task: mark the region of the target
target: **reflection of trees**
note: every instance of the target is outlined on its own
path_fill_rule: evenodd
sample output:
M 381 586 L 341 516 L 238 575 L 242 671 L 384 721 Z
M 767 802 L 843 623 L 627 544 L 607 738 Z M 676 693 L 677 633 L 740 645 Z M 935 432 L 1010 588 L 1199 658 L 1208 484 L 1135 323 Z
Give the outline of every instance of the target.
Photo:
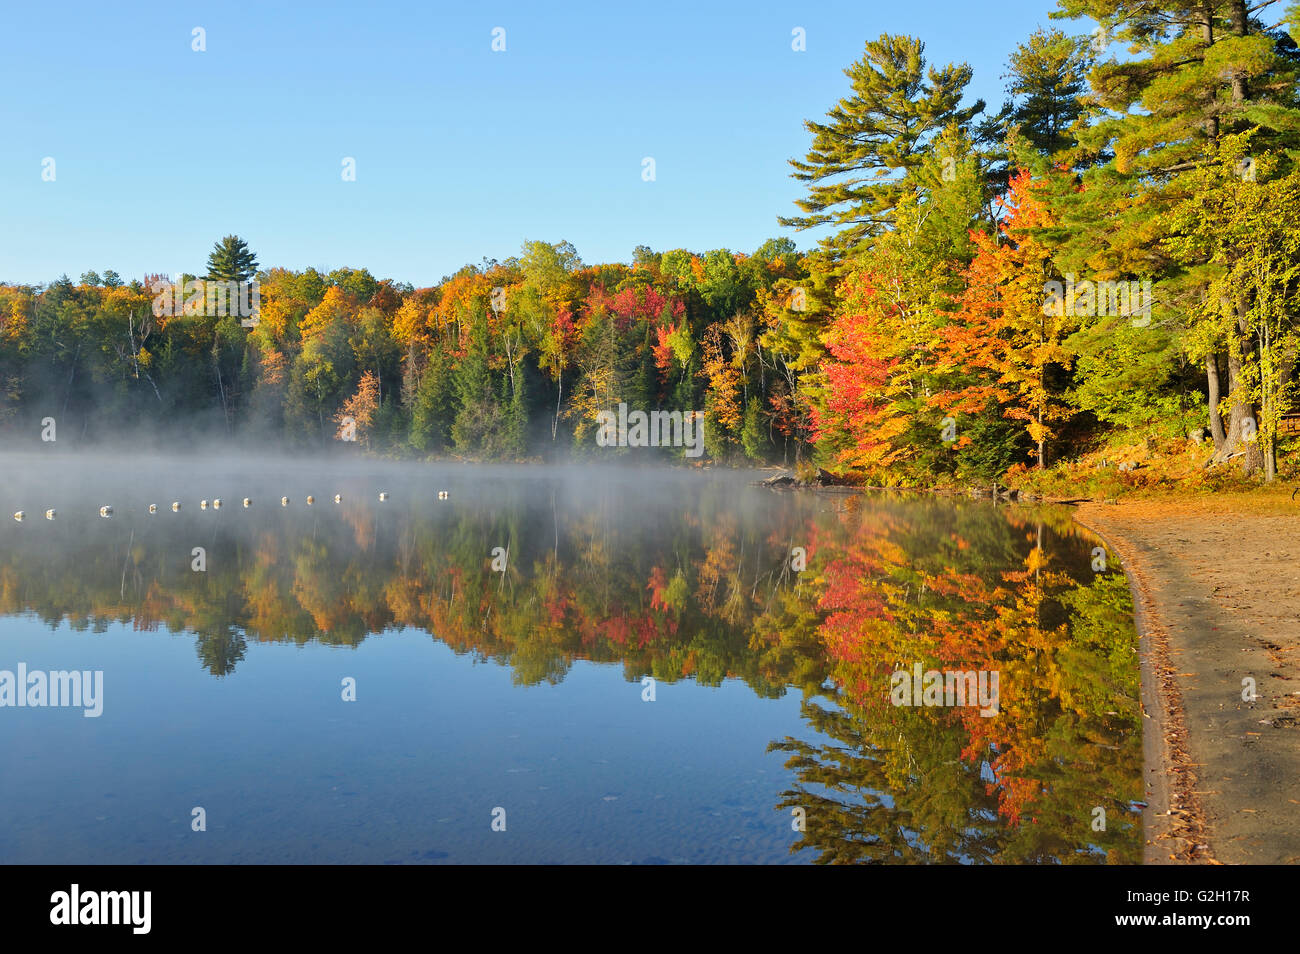
M 806 813 L 806 829 L 796 849 L 816 848 L 819 863 L 911 863 L 966 859 L 990 861 L 992 802 L 976 779 L 959 770 L 923 781 L 914 777 L 898 778 L 899 762 L 909 777 L 921 765 L 960 766 L 959 741 L 948 732 L 920 736 L 921 750 L 913 750 L 900 735 L 891 748 L 881 748 L 872 740 L 870 724 L 850 710 L 805 701 L 801 710 L 810 727 L 833 742 L 811 742 L 790 738 L 770 744 L 769 750 L 790 753 L 785 767 L 794 770 L 799 781 L 795 788 L 786 792 L 778 807 L 787 811 L 800 806 Z M 917 832 L 935 836 L 922 839 Z
M 804 716 L 820 735 L 815 741 L 787 738 L 770 746 L 787 754 L 799 783 L 785 794 L 779 808 L 805 808 L 807 829 L 792 850 L 813 849 L 821 862 L 1023 862 L 1136 861 L 1140 856 L 1140 827 L 1127 807 L 1140 797 L 1141 731 L 1129 596 L 1122 574 L 1099 576 L 1054 564 L 1049 554 L 1058 537 L 1041 523 L 1028 532 L 1016 521 L 991 520 L 978 528 L 985 539 L 1000 525 L 1006 542 L 1021 537 L 1017 560 L 999 564 L 953 529 L 964 521 L 872 517 L 868 523 L 846 517 L 838 527 L 822 522 L 816 574 L 823 617 L 820 627 L 835 686 L 826 691 L 831 707 L 805 702 Z M 918 661 L 926 669 L 1000 672 L 1000 713 L 985 719 L 974 708 L 894 707 L 888 700 L 889 675 Z M 1091 826 L 1094 807 L 1105 808 L 1108 830 L 1096 833 Z
M 59 539 L 57 523 L 44 543 L 0 555 L 0 612 L 34 611 L 48 622 L 103 629 L 112 620 L 196 633 L 200 663 L 216 677 L 234 672 L 252 641 L 316 641 L 355 646 L 371 634 L 402 627 L 428 632 L 456 651 L 508 665 L 517 684 L 559 683 L 578 659 L 621 664 L 627 678 L 692 679 L 709 686 L 736 677 L 767 698 L 798 688 L 808 733 L 774 742 L 795 778 L 778 808 L 804 808 L 807 828 L 796 845 L 825 862 L 964 862 L 1137 860 L 1141 834 L 1126 806 L 1140 797 L 1140 722 L 1129 596 L 1120 572 L 1094 578 L 1088 567 L 1092 539 L 1076 541 L 1068 515 L 921 499 L 899 502 L 870 497 L 743 496 L 707 483 L 688 504 L 667 494 L 650 503 L 602 486 L 558 513 L 549 495 L 507 489 L 482 506 L 345 506 L 310 513 L 260 510 L 255 521 L 177 516 L 122 540 L 123 525 L 99 523 Z M 927 669 L 998 670 L 1001 714 L 982 719 L 975 710 L 891 706 L 888 675 L 915 662 Z M 197 539 L 208 549 L 208 572 L 191 572 L 189 550 Z M 792 545 L 806 548 L 809 567 L 795 574 L 788 563 Z M 510 550 L 505 574 L 489 569 L 495 546 Z M 1091 831 L 1092 808 L 1106 809 L 1107 832 Z
M 198 639 L 196 646 L 199 658 L 205 669 L 215 676 L 221 677 L 233 672 L 236 664 L 244 658 L 246 647 L 246 642 L 243 636 L 237 633 L 224 632 L 210 635 L 201 635 Z
M 95 524 L 58 539 L 59 523 L 29 550 L 0 556 L 0 612 L 34 611 L 53 626 L 63 619 L 80 628 L 120 621 L 141 629 L 230 635 L 199 651 L 226 673 L 242 654 L 217 648 L 221 640 L 320 642 L 350 646 L 389 628 L 413 628 L 429 632 L 456 650 L 509 664 L 518 683 L 560 682 L 576 659 L 623 663 L 630 680 L 650 673 L 663 680 L 690 678 L 709 685 L 738 676 L 764 695 L 779 695 L 790 685 L 817 685 L 826 675 L 816 640 L 816 607 L 800 603 L 798 580 L 781 572 L 786 556 L 774 540 L 803 539 L 806 504 L 792 498 L 762 498 L 762 506 L 736 510 L 734 493 L 715 488 L 687 506 L 665 495 L 649 520 L 643 501 L 601 488 L 560 515 L 549 501 L 511 489 L 480 507 L 329 508 L 313 511 L 258 510 L 253 519 L 189 513 L 132 528 L 129 554 L 120 538 L 128 523 Z M 197 542 L 207 549 L 207 572 L 191 571 L 189 550 Z M 510 552 L 505 574 L 490 570 L 490 553 L 498 545 Z M 791 641 L 785 623 L 798 615 L 800 639 Z

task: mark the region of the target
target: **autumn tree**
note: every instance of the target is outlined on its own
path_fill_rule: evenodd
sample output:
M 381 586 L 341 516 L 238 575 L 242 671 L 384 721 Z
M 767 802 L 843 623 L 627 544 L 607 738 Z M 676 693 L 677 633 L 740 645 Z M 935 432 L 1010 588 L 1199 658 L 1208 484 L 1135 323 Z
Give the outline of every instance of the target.
M 362 375 L 356 392 L 344 402 L 334 421 L 338 428 L 335 438 L 345 440 L 355 440 L 365 446 L 369 445 L 371 431 L 380 402 L 380 394 L 378 376 L 372 371 L 367 370 Z

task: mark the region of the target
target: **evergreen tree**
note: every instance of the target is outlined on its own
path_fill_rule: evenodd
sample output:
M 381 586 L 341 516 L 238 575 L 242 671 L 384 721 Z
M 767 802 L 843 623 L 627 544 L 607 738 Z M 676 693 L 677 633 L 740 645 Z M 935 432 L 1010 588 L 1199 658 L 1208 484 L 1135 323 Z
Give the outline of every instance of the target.
M 1102 279 L 1149 278 L 1163 281 L 1156 299 L 1161 324 L 1181 323 L 1200 310 L 1215 272 L 1187 243 L 1167 242 L 1169 226 L 1163 217 L 1195 191 L 1194 171 L 1220 160 L 1220 139 L 1227 135 L 1248 132 L 1256 155 L 1279 151 L 1288 159 L 1276 166 L 1277 174 L 1286 174 L 1300 129 L 1295 41 L 1255 18 L 1244 0 L 1060 0 L 1056 16 L 1095 19 L 1101 36 L 1128 45 L 1129 56 L 1099 62 L 1090 73 L 1092 113 L 1079 127 L 1078 158 L 1098 164 L 1085 175 L 1084 188 L 1061 200 L 1067 238 L 1059 257 L 1062 270 Z M 1248 473 L 1265 462 L 1250 438 L 1258 412 L 1245 397 L 1254 347 L 1247 337 L 1247 293 L 1237 290 L 1225 305 L 1237 318 L 1203 354 L 1210 428 L 1222 459 L 1242 453 Z M 1222 371 L 1226 365 L 1228 422 L 1221 421 L 1218 410 Z
M 1015 98 L 1010 124 L 1029 148 L 1047 156 L 1053 156 L 1076 145 L 1070 129 L 1084 112 L 1082 97 L 1087 88 L 1086 77 L 1091 61 L 1086 42 L 1054 28 L 1050 30 L 1038 29 L 1026 43 L 1019 45 L 1010 57 L 1007 91 Z
M 207 276 L 207 280 L 244 282 L 250 280 L 256 273 L 259 264 L 244 240 L 234 235 L 228 235 L 214 245 L 214 250 L 209 254 Z
M 912 187 L 907 177 L 923 162 L 929 144 L 948 126 L 966 127 L 986 106 L 982 100 L 964 109 L 959 104 L 973 73 L 969 65 L 948 65 L 940 69 L 927 66 L 923 43 L 914 37 L 885 35 L 867 43 L 863 57 L 846 70 L 853 91 L 828 112 L 829 122 L 805 122 L 814 142 L 804 161 L 791 160 L 795 179 L 808 184 L 808 197 L 795 202 L 806 215 L 780 218 L 780 224 L 801 229 L 830 225 L 840 230 L 822 241 L 823 247 L 841 254 L 869 246 L 872 240 L 892 225 L 894 211 L 902 194 Z

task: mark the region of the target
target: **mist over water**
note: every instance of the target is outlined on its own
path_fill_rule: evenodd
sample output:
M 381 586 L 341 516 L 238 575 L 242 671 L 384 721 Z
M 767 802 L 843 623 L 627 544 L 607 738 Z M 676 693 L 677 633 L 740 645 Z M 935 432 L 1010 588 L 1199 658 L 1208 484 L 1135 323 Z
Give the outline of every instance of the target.
M 103 670 L 103 715 L 48 708 L 0 708 L 1 860 L 71 862 L 493 862 L 1131 861 L 1140 856 L 1140 719 L 1129 595 L 1119 567 L 1093 571 L 1092 547 L 1062 509 L 1031 510 L 925 497 L 777 493 L 752 486 L 757 474 L 719 469 L 411 464 L 355 459 L 275 459 L 234 451 L 211 456 L 12 454 L 0 458 L 0 670 Z M 1003 706 L 995 719 L 968 708 L 892 705 L 890 674 L 912 668 L 999 672 Z M 1106 808 L 1107 830 L 1090 828 L 1095 806 Z M 193 808 L 205 809 L 207 830 L 191 830 Z M 493 809 L 505 808 L 506 831 L 493 831 Z

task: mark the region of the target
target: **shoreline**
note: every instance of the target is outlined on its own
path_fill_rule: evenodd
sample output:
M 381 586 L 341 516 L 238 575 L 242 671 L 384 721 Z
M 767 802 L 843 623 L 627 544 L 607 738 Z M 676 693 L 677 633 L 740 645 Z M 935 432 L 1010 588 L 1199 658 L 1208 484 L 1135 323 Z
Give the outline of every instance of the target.
M 1300 861 L 1300 683 L 1296 669 L 1300 640 L 1300 509 L 1281 494 L 1139 499 L 1107 504 L 1090 502 L 1076 508 L 1076 521 L 1120 557 L 1132 591 L 1139 638 L 1144 724 L 1144 864 L 1285 864 Z
M 1140 705 L 1144 721 L 1143 742 L 1143 788 L 1146 802 L 1143 812 L 1143 864 L 1214 863 L 1207 848 L 1204 811 L 1195 792 L 1195 779 L 1187 759 L 1186 730 L 1180 695 L 1171 666 L 1167 630 L 1159 624 L 1156 604 L 1143 577 L 1139 573 L 1132 544 L 1109 527 L 1105 533 L 1098 528 L 1093 504 L 1076 507 L 1075 522 L 1095 535 L 1106 548 L 1120 557 L 1132 597 L 1134 622 L 1137 631 L 1140 672 Z M 1170 809 L 1173 802 L 1183 806 L 1176 817 Z M 1162 851 L 1159 843 L 1170 842 L 1171 852 Z

